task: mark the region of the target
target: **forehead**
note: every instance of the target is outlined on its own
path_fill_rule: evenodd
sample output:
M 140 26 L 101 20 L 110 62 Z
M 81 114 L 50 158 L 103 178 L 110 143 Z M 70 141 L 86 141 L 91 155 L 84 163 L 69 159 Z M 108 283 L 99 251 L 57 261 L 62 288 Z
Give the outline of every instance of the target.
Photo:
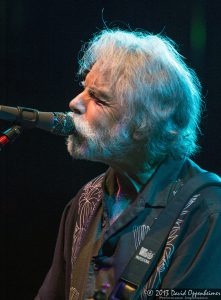
M 94 86 L 99 86 L 104 87 L 102 86 L 109 87 L 110 89 L 111 84 L 110 75 L 110 71 L 107 69 L 103 69 L 100 65 L 99 63 L 95 63 L 87 75 L 85 79 L 86 84 L 88 84 Z

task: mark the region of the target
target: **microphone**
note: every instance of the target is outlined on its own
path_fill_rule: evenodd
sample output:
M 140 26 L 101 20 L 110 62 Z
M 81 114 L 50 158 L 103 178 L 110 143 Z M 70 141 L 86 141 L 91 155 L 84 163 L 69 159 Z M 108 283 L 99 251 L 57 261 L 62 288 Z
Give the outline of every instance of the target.
M 54 134 L 59 135 L 67 136 L 74 133 L 75 131 L 73 120 L 68 113 L 56 112 L 42 112 L 35 109 L 27 108 L 18 106 L 16 107 L 12 107 L 0 105 L 0 119 L 15 123 L 21 125 L 25 127 L 32 128 L 36 127 L 50 132 Z

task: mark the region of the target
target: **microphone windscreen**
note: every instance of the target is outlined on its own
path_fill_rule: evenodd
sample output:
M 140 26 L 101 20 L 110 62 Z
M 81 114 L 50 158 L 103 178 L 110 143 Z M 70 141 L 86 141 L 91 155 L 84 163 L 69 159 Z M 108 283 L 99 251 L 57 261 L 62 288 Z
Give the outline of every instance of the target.
M 69 114 L 67 113 L 54 112 L 54 125 L 52 130 L 50 131 L 54 134 L 66 136 L 73 134 L 75 132 L 75 128 L 73 120 Z

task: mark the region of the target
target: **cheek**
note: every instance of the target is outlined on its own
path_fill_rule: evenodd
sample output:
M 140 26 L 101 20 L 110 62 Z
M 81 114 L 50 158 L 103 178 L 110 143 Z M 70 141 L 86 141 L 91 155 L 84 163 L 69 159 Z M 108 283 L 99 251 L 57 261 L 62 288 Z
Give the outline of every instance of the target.
M 101 108 L 103 107 L 99 106 L 94 102 L 90 102 L 88 105 L 86 115 L 85 113 L 85 118 L 93 128 L 111 128 L 114 124 L 113 120 L 110 113 L 108 112 L 106 108 Z
M 86 112 L 85 117 L 89 123 L 90 122 L 92 124 L 97 122 L 97 120 L 99 120 L 100 111 L 99 110 L 97 107 L 96 103 L 95 103 L 92 101 L 90 101 L 87 106 L 87 108 Z

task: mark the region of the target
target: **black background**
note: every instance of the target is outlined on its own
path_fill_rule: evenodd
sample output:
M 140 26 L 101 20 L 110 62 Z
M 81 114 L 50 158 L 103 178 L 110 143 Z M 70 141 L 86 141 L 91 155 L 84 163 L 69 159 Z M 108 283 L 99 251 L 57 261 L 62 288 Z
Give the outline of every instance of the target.
M 221 138 L 219 133 L 221 109 L 220 98 L 221 90 L 220 69 L 221 71 L 220 1 L 169 1 L 163 0 L 111 1 L 25 0 L 1 0 L 0 5 L 0 43 L 0 105 L 33 107 L 45 111 L 67 111 L 69 102 L 80 90 L 75 74 L 77 70 L 77 56 L 82 44 L 90 39 L 93 33 L 104 27 L 104 20 L 109 27 L 140 28 L 156 33 L 162 32 L 177 42 L 182 55 L 186 57 L 189 66 L 196 70 L 203 85 L 203 93 L 206 106 L 201 126 L 203 134 L 200 138 L 201 153 L 194 158 L 202 167 L 220 174 L 221 166 L 220 158 Z M 0 153 L 1 242 L 1 281 L 3 285 L 0 292 L 0 299 L 33 299 L 51 263 L 60 217 L 64 206 L 84 183 L 106 169 L 105 165 L 86 162 L 72 161 L 66 150 L 65 139 L 36 129 L 24 133 L 15 143 L 4 148 Z M 9 126 L 6 122 L 0 121 L 0 131 Z M 199 46 L 197 42 L 201 35 L 201 31 L 204 35 L 204 42 Z M 202 29 L 197 34 L 196 25 Z

